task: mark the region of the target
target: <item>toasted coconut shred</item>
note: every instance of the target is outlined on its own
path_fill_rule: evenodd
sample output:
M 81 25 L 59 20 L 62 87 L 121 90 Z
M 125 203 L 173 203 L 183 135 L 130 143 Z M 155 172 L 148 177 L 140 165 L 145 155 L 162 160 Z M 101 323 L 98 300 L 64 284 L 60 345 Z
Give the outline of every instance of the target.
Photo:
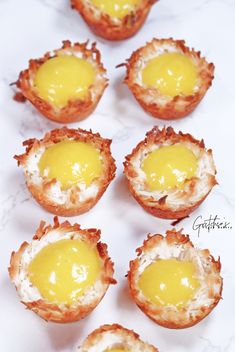
M 61 323 L 73 321 L 81 319 L 94 309 L 104 296 L 108 288 L 109 284 L 113 284 L 117 282 L 113 279 L 113 264 L 108 255 L 107 249 L 107 245 L 100 242 L 100 230 L 94 229 L 89 229 L 85 230 L 81 229 L 79 224 L 72 225 L 67 221 L 60 224 L 56 216 L 53 226 L 47 225 L 42 221 L 31 243 L 24 242 L 18 251 L 12 253 L 9 270 L 10 277 L 15 286 L 23 304 L 43 318 L 43 319 Z M 28 275 L 28 266 L 32 260 L 37 254 L 43 248 L 50 244 L 64 239 L 79 240 L 85 241 L 98 250 L 99 255 L 102 262 L 101 275 L 97 280 L 93 286 L 87 288 L 85 292 L 76 302 L 71 305 L 64 303 L 60 304 L 48 302 L 43 298 L 38 290 L 30 281 Z
M 116 169 L 115 162 L 111 154 L 110 149 L 111 140 L 102 138 L 98 133 L 94 135 L 91 131 L 87 131 L 80 129 L 69 129 L 65 127 L 53 130 L 47 133 L 44 138 L 40 140 L 34 139 L 27 140 L 23 144 L 26 148 L 26 153 L 14 157 L 24 169 L 27 186 L 34 197 L 41 205 L 49 211 L 57 215 L 66 216 L 73 216 L 88 211 L 91 207 L 95 205 L 105 191 L 112 179 L 114 178 Z M 50 180 L 46 175 L 41 175 L 38 164 L 41 157 L 46 149 L 54 144 L 68 139 L 80 141 L 88 143 L 92 145 L 99 151 L 103 166 L 103 170 L 102 175 L 98 178 L 93 180 L 89 187 L 85 183 L 81 183 L 72 186 L 66 190 L 62 190 L 60 182 L 55 179 Z
M 218 303 L 221 298 L 223 281 L 220 275 L 221 266 L 219 258 L 217 262 L 207 249 L 203 250 L 195 248 L 188 236 L 182 234 L 182 230 L 179 231 L 173 230 L 166 232 L 166 236 L 158 235 L 151 235 L 144 241 L 143 246 L 137 249 L 138 258 L 130 262 L 130 270 L 128 273 L 128 278 L 131 294 L 136 303 L 143 312 L 158 324 L 168 328 L 178 329 L 193 326 L 209 314 Z M 173 258 L 182 261 L 189 261 L 193 263 L 196 269 L 196 278 L 200 281 L 200 286 L 197 290 L 195 295 L 183 308 L 179 310 L 174 305 L 162 306 L 153 305 L 143 294 L 138 287 L 138 282 L 141 275 L 145 269 L 153 262 L 160 259 L 171 259 Z
M 135 10 L 131 12 L 121 19 L 120 18 L 112 17 L 105 13 L 100 9 L 95 6 L 90 0 L 71 0 L 71 5 L 73 9 L 77 10 L 94 33 L 106 39 L 111 40 L 119 40 L 126 39 L 134 35 L 141 27 L 145 21 L 152 6 L 158 0 L 142 0 Z
M 99 51 L 96 47 L 96 42 L 92 43 L 90 49 L 88 46 L 88 42 L 71 44 L 70 40 L 65 40 L 63 44 L 62 48 L 46 53 L 42 58 L 36 59 L 31 59 L 29 62 L 29 68 L 21 72 L 17 81 L 16 84 L 23 96 L 29 100 L 43 115 L 52 120 L 58 122 L 66 123 L 78 121 L 88 116 L 95 108 L 108 84 L 108 80 L 105 76 L 106 71 L 101 61 L 101 55 Z M 41 65 L 49 59 L 60 56 L 67 56 L 74 56 L 85 60 L 91 64 L 95 70 L 95 81 L 88 89 L 88 94 L 86 98 L 82 99 L 74 99 L 69 101 L 66 106 L 59 108 L 39 97 L 38 92 L 34 85 L 34 81 L 36 73 Z M 15 98 L 15 100 L 19 101 L 19 94 L 17 91 Z
M 146 134 L 145 140 L 139 143 L 130 155 L 126 156 L 126 160 L 124 163 L 124 172 L 128 180 L 130 190 L 135 198 L 144 208 L 155 216 L 172 219 L 185 217 L 201 203 L 209 193 L 215 184 L 217 184 L 215 177 L 216 171 L 212 155 L 212 149 L 206 150 L 203 140 L 199 141 L 195 139 L 189 134 L 177 133 L 170 127 L 164 127 L 161 131 L 156 125 L 151 131 Z M 152 191 L 148 189 L 146 176 L 141 166 L 143 161 L 147 154 L 163 146 L 170 146 L 178 143 L 182 144 L 193 152 L 197 159 L 197 168 L 195 177 L 185 181 L 184 188 L 179 190 L 177 187 L 167 190 L 156 190 Z
M 159 352 L 155 347 L 144 342 L 140 340 L 139 335 L 134 332 L 123 327 L 117 324 L 113 324 L 111 325 L 104 325 L 92 332 L 87 338 L 82 345 L 83 346 L 78 347 L 77 352 L 102 352 L 107 350 L 111 348 L 123 348 L 126 350 L 136 352 Z
M 126 76 L 124 81 L 128 86 L 139 103 L 145 111 L 149 113 L 154 117 L 168 120 L 181 118 L 192 112 L 204 96 L 206 92 L 211 85 L 214 77 L 214 63 L 207 63 L 206 59 L 201 57 L 200 52 L 196 52 L 194 49 L 190 50 L 185 44 L 185 40 L 173 40 L 173 38 L 165 39 L 158 39 L 154 38 L 153 40 L 137 50 L 133 52 L 131 56 L 124 65 L 126 66 L 127 71 Z M 147 87 L 142 81 L 142 71 L 150 60 L 165 53 L 178 53 L 186 56 L 191 59 L 197 69 L 198 76 L 193 95 L 178 95 L 174 97 L 171 97 L 161 93 L 157 88 Z

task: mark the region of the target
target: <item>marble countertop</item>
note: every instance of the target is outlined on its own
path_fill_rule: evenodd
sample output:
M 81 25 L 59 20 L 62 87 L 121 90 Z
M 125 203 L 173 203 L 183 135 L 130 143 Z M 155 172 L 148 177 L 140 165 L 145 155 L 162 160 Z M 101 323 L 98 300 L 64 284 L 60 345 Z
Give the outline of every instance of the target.
M 71 11 L 68 0 L 0 0 L 0 28 L 1 44 L 0 67 L 0 102 L 1 116 L 0 161 L 1 171 L 0 196 L 0 351 L 9 352 L 73 351 L 92 330 L 105 323 L 119 323 L 139 333 L 143 339 L 157 346 L 161 352 L 235 352 L 235 346 L 235 220 L 234 141 L 235 92 L 234 88 L 235 76 L 234 64 L 235 60 L 234 34 L 235 30 L 235 0 L 161 0 L 154 6 L 145 25 L 135 37 L 123 42 L 111 43 L 94 36 L 75 11 Z M 53 216 L 38 206 L 26 189 L 22 170 L 17 168 L 13 155 L 23 152 L 22 141 L 32 137 L 42 137 L 45 132 L 60 125 L 43 118 L 30 104 L 19 104 L 12 100 L 13 88 L 8 85 L 17 79 L 19 71 L 27 67 L 28 58 L 38 58 L 49 50 L 59 47 L 62 40 L 83 41 L 89 39 L 97 42 L 110 78 L 110 84 L 95 112 L 84 121 L 71 125 L 99 132 L 104 136 L 113 139 L 112 151 L 117 163 L 117 176 L 99 203 L 89 213 L 69 219 L 78 222 L 84 227 L 96 227 L 102 229 L 102 238 L 109 246 L 110 255 L 115 263 L 117 284 L 109 289 L 107 294 L 96 310 L 81 322 L 64 325 L 59 325 L 45 322 L 31 312 L 25 310 L 9 280 L 7 269 L 11 252 L 19 247 L 23 241 L 30 241 L 41 219 L 52 222 Z M 212 148 L 217 169 L 219 185 L 215 187 L 202 206 L 176 227 L 184 228 L 196 245 L 210 249 L 213 255 L 221 258 L 224 282 L 223 299 L 212 313 L 200 323 L 190 329 L 177 331 L 163 328 L 150 321 L 136 306 L 130 298 L 125 277 L 130 259 L 135 258 L 135 248 L 141 245 L 147 233 L 164 233 L 170 226 L 170 221 L 157 219 L 144 212 L 136 203 L 127 190 L 123 175 L 123 159 L 154 125 L 164 126 L 164 122 L 150 117 L 142 111 L 122 81 L 124 77 L 124 69 L 114 67 L 129 57 L 132 51 L 155 37 L 171 37 L 184 39 L 189 46 L 201 51 L 216 67 L 213 85 L 198 108 L 187 118 L 169 123 L 177 130 L 191 133 L 198 139 L 203 138 L 207 147 Z M 203 221 L 217 215 L 222 221 L 230 222 L 232 229 L 201 229 L 200 234 L 193 228 L 193 223 L 199 215 Z

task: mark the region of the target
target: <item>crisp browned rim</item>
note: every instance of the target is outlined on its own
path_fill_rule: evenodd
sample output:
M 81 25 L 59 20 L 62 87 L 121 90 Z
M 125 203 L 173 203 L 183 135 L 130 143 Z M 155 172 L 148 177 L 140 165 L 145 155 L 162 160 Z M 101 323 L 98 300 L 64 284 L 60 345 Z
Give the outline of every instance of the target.
M 173 229 L 167 231 L 165 236 L 158 234 L 153 235 L 149 234 L 146 240 L 144 240 L 143 245 L 136 249 L 137 257 L 135 260 L 130 261 L 130 269 L 127 275 L 131 296 L 141 310 L 151 319 L 158 324 L 165 327 L 173 329 L 180 329 L 190 327 L 196 324 L 207 316 L 216 306 L 222 297 L 223 281 L 220 275 L 221 267 L 220 256 L 217 261 L 210 253 L 208 249 L 200 250 L 201 253 L 212 266 L 212 270 L 218 275 L 217 279 L 220 286 L 220 291 L 218 295 L 214 297 L 212 304 L 208 307 L 201 306 L 200 310 L 195 317 L 191 316 L 185 320 L 185 315 L 187 311 L 183 311 L 181 319 L 173 319 L 177 318 L 172 311 L 171 319 L 167 320 L 163 318 L 164 308 L 155 306 L 145 298 L 143 299 L 139 297 L 139 290 L 136 281 L 136 276 L 139 269 L 139 263 L 140 257 L 152 249 L 158 247 L 163 240 L 165 240 L 169 246 L 177 246 L 182 245 L 186 248 L 194 248 L 193 244 L 190 240 L 189 236 L 182 234 L 183 229 L 179 230 Z
M 192 112 L 199 103 L 212 83 L 214 76 L 214 63 L 208 63 L 204 57 L 201 57 L 201 53 L 187 47 L 184 40 L 174 40 L 173 38 L 163 39 L 158 39 L 154 38 L 151 42 L 146 43 L 146 45 L 134 51 L 129 59 L 124 63 L 117 66 L 126 66 L 126 76 L 124 81 L 128 86 L 143 109 L 154 117 L 156 117 L 167 120 L 182 118 Z M 182 95 L 178 95 L 160 105 L 158 102 L 153 102 L 149 103 L 145 101 L 145 96 L 151 96 L 166 97 L 155 88 L 151 87 L 145 87 L 135 82 L 136 72 L 135 67 L 140 58 L 146 56 L 149 48 L 152 48 L 153 51 L 156 46 L 160 47 L 166 44 L 173 46 L 185 55 L 194 60 L 194 62 L 198 69 L 199 85 L 199 90 L 193 94 L 188 96 Z
M 137 144 L 130 154 L 125 157 L 124 168 L 124 173 L 127 177 L 128 183 L 129 188 L 132 194 L 137 201 L 145 210 L 149 212 L 153 215 L 161 218 L 176 219 L 183 218 L 189 214 L 200 205 L 202 201 L 206 198 L 209 193 L 201 197 L 198 202 L 190 206 L 186 206 L 179 209 L 175 211 L 171 209 L 167 206 L 166 202 L 168 195 L 166 194 L 159 199 L 154 199 L 154 206 L 148 206 L 148 199 L 146 202 L 139 196 L 138 191 L 136 191 L 132 183 L 132 179 L 138 176 L 138 174 L 133 164 L 132 165 L 132 160 L 142 149 L 152 145 L 157 145 L 162 146 L 167 140 L 171 144 L 182 143 L 187 142 L 194 145 L 198 146 L 200 149 L 206 151 L 212 158 L 212 150 L 210 149 L 206 150 L 205 145 L 203 140 L 198 140 L 194 138 L 191 134 L 187 133 L 186 134 L 180 131 L 177 134 L 172 127 L 168 126 L 161 129 L 157 126 L 154 126 L 150 131 L 146 133 L 145 139 Z M 193 193 L 198 181 L 198 180 L 195 176 L 190 182 L 190 194 Z M 210 191 L 217 183 L 215 175 L 211 175 L 209 180 L 210 184 Z M 151 195 L 151 201 L 153 198 Z M 216 169 L 215 172 L 216 175 Z
M 41 221 L 38 229 L 32 239 L 39 241 L 49 233 L 55 229 L 64 233 L 67 231 L 72 232 L 78 232 L 92 246 L 96 247 L 103 264 L 102 274 L 101 279 L 104 289 L 100 297 L 89 304 L 80 304 L 74 307 L 66 306 L 62 307 L 54 303 L 48 303 L 46 300 L 42 299 L 30 302 L 22 302 L 27 308 L 33 311 L 45 320 L 60 323 L 65 323 L 80 320 L 88 314 L 99 304 L 106 292 L 110 284 L 114 284 L 117 282 L 113 277 L 114 269 L 114 265 L 109 256 L 108 257 L 107 245 L 101 242 L 100 241 L 100 235 L 101 231 L 93 228 L 89 229 L 81 229 L 80 225 L 76 223 L 73 225 L 68 221 L 66 221 L 59 223 L 58 217 L 54 217 L 54 225 L 46 225 L 45 221 Z M 21 269 L 21 260 L 22 256 L 30 244 L 24 241 L 17 252 L 13 251 L 11 256 L 9 270 L 9 274 L 12 281 L 15 282 L 15 278 L 18 276 Z M 18 290 L 17 285 L 15 290 Z
M 26 140 L 23 144 L 26 148 L 26 152 L 23 154 L 14 156 L 20 166 L 24 166 L 25 170 L 26 183 L 33 196 L 38 202 L 42 206 L 51 213 L 62 216 L 74 216 L 85 212 L 95 205 L 103 194 L 115 176 L 116 167 L 114 158 L 113 158 L 110 150 L 111 140 L 102 138 L 98 133 L 91 133 L 93 132 L 80 129 L 71 129 L 64 127 L 59 129 L 55 129 L 47 133 L 41 140 L 33 139 Z M 47 191 L 51 186 L 57 182 L 55 178 L 49 181 L 47 177 L 42 177 L 42 184 L 38 185 L 34 184 L 26 167 L 28 156 L 36 152 L 41 146 L 48 147 L 54 144 L 67 139 L 72 139 L 77 140 L 94 145 L 100 152 L 103 157 L 103 173 L 97 181 L 98 189 L 97 195 L 81 202 L 77 203 L 76 199 L 80 191 L 80 187 L 74 186 L 71 190 L 69 204 L 65 205 L 56 203 L 51 198 L 47 196 Z
M 81 52 L 86 60 L 90 59 L 96 66 L 97 75 L 103 75 L 107 72 L 101 61 L 101 56 L 100 52 L 97 48 L 95 42 L 91 43 L 91 48 L 88 47 L 89 41 L 82 43 L 76 43 L 72 44 L 69 40 L 64 40 L 61 48 L 57 49 L 52 52 L 48 52 L 42 57 L 38 59 L 33 59 L 29 60 L 29 66 L 27 69 L 20 72 L 16 85 L 19 90 L 20 91 L 15 93 L 14 99 L 20 102 L 24 102 L 26 98 L 45 116 L 50 119 L 59 122 L 64 122 L 68 123 L 80 120 L 88 116 L 95 108 L 108 84 L 107 78 L 103 77 L 100 83 L 95 82 L 88 90 L 88 96 L 84 99 L 76 99 L 69 101 L 67 105 L 61 108 L 56 108 L 50 103 L 40 98 L 33 86 L 32 79 L 41 65 L 48 60 L 54 57 L 60 56 L 63 52 L 65 55 L 68 51 L 72 53 Z M 99 85 L 99 91 L 94 99 L 92 98 L 92 94 L 95 84 Z

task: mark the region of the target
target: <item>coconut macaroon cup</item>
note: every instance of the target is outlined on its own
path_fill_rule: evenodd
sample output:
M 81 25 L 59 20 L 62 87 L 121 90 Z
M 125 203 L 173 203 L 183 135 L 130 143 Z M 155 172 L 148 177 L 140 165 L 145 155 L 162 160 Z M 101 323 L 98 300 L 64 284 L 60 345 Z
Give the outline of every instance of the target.
M 71 0 L 71 7 L 78 11 L 88 25 L 95 34 L 106 39 L 114 41 L 126 39 L 134 35 L 141 27 L 145 21 L 148 14 L 152 6 L 157 0 L 86 0 Z
M 9 270 L 10 277 L 15 286 L 21 301 L 26 307 L 36 313 L 45 320 L 60 323 L 66 323 L 76 321 L 81 319 L 88 315 L 99 303 L 105 294 L 110 284 L 117 283 L 113 278 L 113 264 L 108 255 L 107 249 L 107 245 L 100 242 L 100 230 L 94 229 L 81 229 L 79 224 L 72 225 L 67 221 L 60 224 L 56 216 L 53 226 L 47 225 L 42 221 L 32 240 L 30 243 L 24 242 L 17 252 L 12 253 Z
M 48 211 L 56 215 L 67 216 L 73 216 L 78 215 L 87 211 L 95 205 L 103 194 L 114 177 L 116 169 L 115 162 L 111 154 L 110 148 L 111 140 L 102 138 L 98 133 L 94 133 L 80 129 L 69 129 L 65 127 L 49 131 L 42 140 L 34 139 L 29 139 L 22 144 L 26 147 L 26 152 L 21 155 L 16 155 L 14 158 L 18 161 L 18 165 L 23 167 L 27 186 L 29 190 L 38 203 Z
M 153 346 L 148 344 L 141 341 L 138 334 L 117 324 L 110 325 L 104 325 L 97 329 L 92 332 L 83 343 L 79 348 L 78 346 L 77 352 L 139 352 L 158 352 L 158 349 Z
M 220 275 L 221 264 L 219 259 L 216 261 L 207 248 L 203 250 L 195 248 L 188 236 L 182 234 L 182 231 L 173 230 L 166 232 L 166 237 L 159 234 L 151 235 L 144 241 L 143 246 L 137 249 L 138 257 L 134 260 L 130 262 L 130 269 L 128 273 L 128 279 L 131 296 L 142 311 L 155 322 L 160 325 L 168 328 L 179 329 L 190 327 L 196 324 L 208 315 L 218 303 L 221 298 L 223 281 Z
M 105 76 L 106 71 L 101 61 L 101 55 L 99 51 L 96 47 L 96 43 L 92 43 L 89 48 L 88 42 L 72 44 L 67 40 L 63 42 L 62 48 L 46 53 L 42 58 L 29 60 L 29 68 L 21 72 L 16 83 L 19 91 L 15 96 L 15 100 L 23 101 L 25 99 L 29 100 L 44 116 L 51 120 L 62 123 L 69 123 L 82 120 L 93 112 L 97 105 L 104 91 L 108 84 L 108 80 Z
M 197 140 L 191 135 L 180 132 L 176 133 L 172 127 L 165 127 L 161 130 L 156 126 L 146 134 L 146 138 L 137 145 L 133 150 L 131 154 L 127 155 L 124 164 L 124 173 L 127 178 L 129 188 L 133 196 L 142 207 L 148 212 L 156 217 L 168 219 L 180 219 L 186 217 L 202 203 L 217 182 L 215 177 L 216 172 L 211 149 L 206 150 L 203 140 Z
M 194 49 L 190 50 L 185 44 L 184 40 L 162 39 L 155 39 L 133 52 L 131 56 L 125 64 L 127 70 L 124 82 L 126 83 L 138 102 L 145 111 L 154 117 L 166 120 L 177 119 L 184 117 L 193 111 L 204 96 L 211 84 L 214 77 L 214 64 L 208 62 L 200 56 L 200 52 L 196 52 Z

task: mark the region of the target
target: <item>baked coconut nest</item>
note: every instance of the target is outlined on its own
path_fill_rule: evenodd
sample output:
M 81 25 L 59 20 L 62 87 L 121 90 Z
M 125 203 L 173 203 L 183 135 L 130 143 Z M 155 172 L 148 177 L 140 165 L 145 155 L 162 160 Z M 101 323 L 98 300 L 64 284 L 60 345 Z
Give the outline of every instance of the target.
M 172 127 L 165 127 L 161 130 L 157 125 L 153 129 L 146 134 L 146 138 L 142 141 L 133 149 L 132 153 L 126 156 L 124 164 L 124 173 L 127 178 L 129 188 L 133 196 L 142 207 L 148 212 L 156 217 L 168 219 L 180 219 L 186 217 L 200 205 L 208 195 L 212 189 L 217 183 L 215 176 L 216 172 L 211 149 L 206 149 L 203 140 L 197 140 L 191 135 L 180 132 L 176 133 Z M 170 146 L 178 143 L 182 144 L 193 152 L 197 159 L 198 166 L 195 177 L 185 180 L 182 190 L 177 187 L 165 190 L 150 190 L 148 186 L 146 176 L 141 167 L 143 161 L 147 154 L 163 146 Z
M 29 62 L 29 66 L 27 69 L 20 72 L 16 85 L 19 90 L 14 97 L 15 100 L 22 102 L 26 99 L 30 101 L 36 108 L 39 111 L 46 117 L 51 120 L 61 123 L 69 123 L 79 121 L 85 118 L 93 112 L 102 96 L 104 91 L 108 84 L 108 80 L 105 76 L 106 70 L 102 65 L 100 51 L 97 49 L 95 41 L 89 49 L 88 42 L 71 44 L 70 40 L 64 40 L 61 48 L 53 51 L 54 52 L 47 52 L 42 58 L 36 59 L 31 59 Z M 40 97 L 34 83 L 35 76 L 40 66 L 48 60 L 55 57 L 62 56 L 66 56 L 66 55 L 78 57 L 88 61 L 93 67 L 95 71 L 95 81 L 88 89 L 87 97 L 83 99 L 72 99 L 63 107 L 58 107 Z
M 207 316 L 215 307 L 221 299 L 223 281 L 220 275 L 221 266 L 219 257 L 217 262 L 207 249 L 196 249 L 190 240 L 188 235 L 183 235 L 182 230 L 178 231 L 174 230 L 167 231 L 165 237 L 159 234 L 151 235 L 144 241 L 143 246 L 137 249 L 138 258 L 130 262 L 130 269 L 128 273 L 128 281 L 132 298 L 143 312 L 156 323 L 162 326 L 173 329 L 180 329 L 190 327 L 196 324 Z M 190 300 L 180 309 L 173 305 L 163 306 L 154 304 L 145 297 L 138 286 L 138 282 L 141 275 L 147 266 L 159 259 L 171 259 L 173 258 L 182 261 L 190 261 L 195 265 L 197 278 L 201 285 L 197 290 L 194 297 Z
M 153 346 L 148 344 L 141 341 L 138 334 L 131 330 L 125 328 L 118 324 L 114 324 L 110 325 L 104 325 L 93 331 L 86 339 L 80 347 L 78 347 L 77 352 L 85 352 L 92 351 L 101 352 L 106 351 L 110 349 L 120 349 L 127 350 L 131 352 L 158 352 L 158 349 Z
M 9 273 L 11 279 L 14 284 L 22 302 L 26 307 L 34 312 L 46 321 L 52 321 L 58 323 L 66 323 L 80 320 L 86 316 L 99 304 L 106 292 L 110 284 L 115 284 L 116 282 L 113 278 L 114 271 L 112 262 L 108 255 L 107 249 L 107 245 L 100 242 L 100 230 L 94 229 L 81 229 L 79 224 L 72 225 L 67 221 L 60 224 L 58 218 L 54 217 L 54 226 L 46 225 L 44 221 L 41 221 L 40 225 L 35 234 L 31 243 L 24 242 L 21 246 L 18 251 L 12 253 L 10 262 Z M 84 241 L 98 251 L 102 265 L 101 277 L 97 280 L 93 286 L 88 287 L 84 294 L 79 299 L 79 300 L 71 305 L 65 303 L 61 304 L 53 303 L 49 302 L 42 297 L 36 287 L 32 285 L 27 274 L 28 266 L 36 254 L 43 248 L 53 242 L 61 239 L 79 239 Z
M 23 146 L 27 148 L 24 154 L 14 156 L 18 163 L 18 166 L 23 166 L 27 186 L 32 195 L 40 205 L 48 211 L 56 215 L 65 216 L 74 216 L 86 212 L 96 204 L 103 194 L 115 176 L 116 166 L 110 150 L 111 140 L 102 138 L 98 133 L 95 134 L 90 131 L 79 129 L 71 129 L 64 127 L 59 129 L 55 129 L 47 133 L 42 140 L 34 139 L 30 139 L 23 142 Z M 91 185 L 87 186 L 82 183 L 76 184 L 65 190 L 61 190 L 61 184 L 56 179 L 52 179 L 40 174 L 38 163 L 45 150 L 55 144 L 68 139 L 82 142 L 90 144 L 96 148 L 100 153 L 102 159 L 103 169 L 102 175 L 92 181 Z
M 124 81 L 128 86 L 131 91 L 138 102 L 145 111 L 154 117 L 165 120 L 172 120 L 184 117 L 192 112 L 200 102 L 211 85 L 214 77 L 214 63 L 208 63 L 205 58 L 201 57 L 201 54 L 193 49 L 189 49 L 185 44 L 185 40 L 174 40 L 173 38 L 165 39 L 158 39 L 154 38 L 151 42 L 146 43 L 146 45 L 133 52 L 130 58 L 123 64 L 118 66 L 126 66 L 126 76 Z M 142 83 L 142 75 L 141 73 L 149 60 L 168 52 L 174 52 L 185 55 L 187 57 L 192 60 L 197 70 L 198 77 L 194 94 L 190 95 L 185 95 L 181 94 L 173 97 L 163 94 L 156 87 L 148 87 Z
M 71 0 L 71 4 L 72 8 L 78 11 L 83 18 L 87 24 L 95 34 L 108 40 L 116 41 L 126 39 L 133 36 L 140 29 L 144 23 L 152 6 L 157 0 L 142 0 L 136 8 L 136 10 L 131 12 L 121 19 L 117 18 L 113 18 L 107 14 L 103 12 L 98 8 L 89 0 Z

